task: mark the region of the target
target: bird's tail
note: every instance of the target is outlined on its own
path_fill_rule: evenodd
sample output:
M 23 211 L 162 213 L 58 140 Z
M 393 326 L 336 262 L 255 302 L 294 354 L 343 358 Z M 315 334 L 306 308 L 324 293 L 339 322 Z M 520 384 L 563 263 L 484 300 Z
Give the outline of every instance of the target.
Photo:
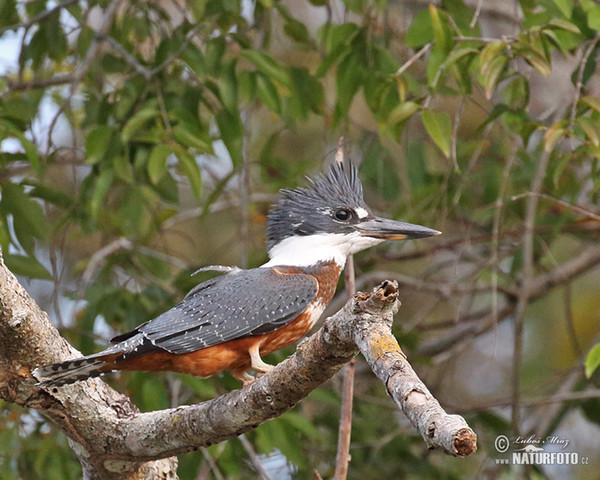
M 38 381 L 37 385 L 46 388 L 52 388 L 99 376 L 112 370 L 109 366 L 113 361 L 116 355 L 113 353 L 108 353 L 105 351 L 99 353 L 62 362 L 39 367 L 33 370 L 32 374 Z

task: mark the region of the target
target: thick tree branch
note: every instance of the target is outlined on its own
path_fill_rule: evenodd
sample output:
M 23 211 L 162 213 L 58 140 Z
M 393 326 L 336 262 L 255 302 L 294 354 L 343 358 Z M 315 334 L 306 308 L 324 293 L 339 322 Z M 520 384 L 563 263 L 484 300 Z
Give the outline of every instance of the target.
M 140 411 L 127 397 L 115 391 L 102 381 L 95 379 L 59 389 L 55 392 L 44 391 L 35 386 L 30 373 L 32 367 L 80 356 L 79 352 L 67 343 L 51 324 L 46 313 L 41 310 L 4 264 L 0 249 L 0 399 L 30 408 L 35 408 L 52 421 L 68 436 L 71 447 L 81 462 L 85 479 L 130 479 L 135 478 L 158 479 L 176 478 L 177 459 L 173 458 L 141 464 L 134 461 L 118 465 L 105 463 L 112 439 L 117 433 L 116 426 L 121 418 L 136 415 Z
M 58 425 L 69 437 L 76 453 L 84 466 L 86 478 L 133 478 L 143 468 L 145 478 L 168 478 L 162 472 L 173 473 L 175 459 L 153 461 L 197 449 L 240 435 L 285 412 L 328 379 L 361 350 L 384 384 L 388 392 L 406 413 L 425 439 L 429 448 L 439 448 L 452 455 L 464 456 L 475 451 L 475 435 L 461 418 L 446 414 L 412 370 L 400 350 L 390 330 L 393 314 L 397 309 L 397 285 L 386 281 L 372 294 L 359 294 L 350 299 L 344 308 L 326 321 L 321 329 L 298 346 L 296 353 L 249 386 L 201 404 L 141 414 L 128 399 L 97 379 L 90 380 L 48 391 L 37 387 L 29 371 L 40 364 L 72 357 L 76 353 L 49 323 L 46 314 L 41 311 L 4 265 L 0 264 L 0 398 L 39 410 Z

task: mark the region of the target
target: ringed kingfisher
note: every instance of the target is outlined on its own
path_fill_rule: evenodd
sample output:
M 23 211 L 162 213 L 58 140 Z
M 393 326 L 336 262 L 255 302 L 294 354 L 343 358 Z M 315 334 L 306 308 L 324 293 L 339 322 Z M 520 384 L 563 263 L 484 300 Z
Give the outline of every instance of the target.
M 363 191 L 357 167 L 347 160 L 334 162 L 327 171 L 310 181 L 307 187 L 281 191 L 281 198 L 268 214 L 266 239 L 270 261 L 257 268 L 243 270 L 236 267 L 206 267 L 225 273 L 194 287 L 178 305 L 129 332 L 117 336 L 110 341 L 110 346 L 99 353 L 37 368 L 33 372 L 41 387 L 57 387 L 118 370 L 171 371 L 206 377 L 226 370 L 246 385 L 255 379 L 248 371 L 253 370 L 259 375 L 273 368 L 260 358 L 300 339 L 313 327 L 334 295 L 339 277 L 348 256 L 387 240 L 413 239 L 433 236 L 442 232 L 418 225 L 376 217 L 363 200 Z

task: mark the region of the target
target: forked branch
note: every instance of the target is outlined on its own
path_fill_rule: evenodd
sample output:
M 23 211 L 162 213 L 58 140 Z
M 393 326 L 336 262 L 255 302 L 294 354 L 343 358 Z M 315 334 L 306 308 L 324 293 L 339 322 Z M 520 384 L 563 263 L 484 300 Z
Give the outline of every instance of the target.
M 34 366 L 51 361 L 59 361 L 77 353 L 60 338 L 43 313 L 2 263 L 0 264 L 0 371 L 0 398 L 41 411 L 67 434 L 84 467 L 86 478 L 131 478 L 143 469 L 147 478 L 166 478 L 155 473 L 176 468 L 173 456 L 238 436 L 285 412 L 330 378 L 345 364 L 361 351 L 394 400 L 408 416 L 425 439 L 429 448 L 438 448 L 454 456 L 465 456 L 476 450 L 476 436 L 461 417 L 446 414 L 408 364 L 390 330 L 394 313 L 398 307 L 396 283 L 386 281 L 371 294 L 357 294 L 338 312 L 326 321 L 321 329 L 298 345 L 297 352 L 249 386 L 200 404 L 141 414 L 130 401 L 96 378 L 51 391 L 40 389 L 29 373 Z

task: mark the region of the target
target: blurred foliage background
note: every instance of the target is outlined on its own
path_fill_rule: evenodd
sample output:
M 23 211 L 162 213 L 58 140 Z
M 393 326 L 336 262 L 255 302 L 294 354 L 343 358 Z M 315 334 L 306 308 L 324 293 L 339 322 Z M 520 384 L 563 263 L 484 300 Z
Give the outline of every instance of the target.
M 349 478 L 596 478 L 600 461 L 600 393 L 596 368 L 600 361 L 600 270 L 599 230 L 600 86 L 597 64 L 600 41 L 600 6 L 592 0 L 449 1 L 321 0 L 157 0 L 142 2 L 123 0 L 0 0 L 0 244 L 6 261 L 66 337 L 85 354 L 99 350 L 112 335 L 130 329 L 169 308 L 205 276 L 189 274 L 205 264 L 234 264 L 253 268 L 267 260 L 264 243 L 265 216 L 279 188 L 296 186 L 320 170 L 343 134 L 361 168 L 367 202 L 379 213 L 443 230 L 444 235 L 428 241 L 395 243 L 356 256 L 357 287 L 367 290 L 386 277 L 400 281 L 403 302 L 394 330 L 413 364 L 447 411 L 463 414 L 479 435 L 479 452 L 464 461 L 429 451 L 368 369 L 358 364 Z M 256 457 L 273 478 L 312 478 L 313 469 L 331 477 L 335 460 L 341 379 L 335 378 L 290 412 L 247 435 L 179 458 L 181 479 L 256 478 Z M 64 437 L 37 414 L 0 401 L 0 479 L 76 479 L 81 470 Z M 228 374 L 207 380 L 173 374 L 126 373 L 105 378 L 145 411 L 205 400 L 240 386 Z M 512 467 L 497 465 L 496 436 L 568 439 L 566 450 L 589 458 L 589 465 Z M 294 351 L 289 348 L 266 359 L 275 363 Z M 343 290 L 328 313 L 343 305 Z M 560 446 L 545 444 L 545 451 L 560 451 Z

